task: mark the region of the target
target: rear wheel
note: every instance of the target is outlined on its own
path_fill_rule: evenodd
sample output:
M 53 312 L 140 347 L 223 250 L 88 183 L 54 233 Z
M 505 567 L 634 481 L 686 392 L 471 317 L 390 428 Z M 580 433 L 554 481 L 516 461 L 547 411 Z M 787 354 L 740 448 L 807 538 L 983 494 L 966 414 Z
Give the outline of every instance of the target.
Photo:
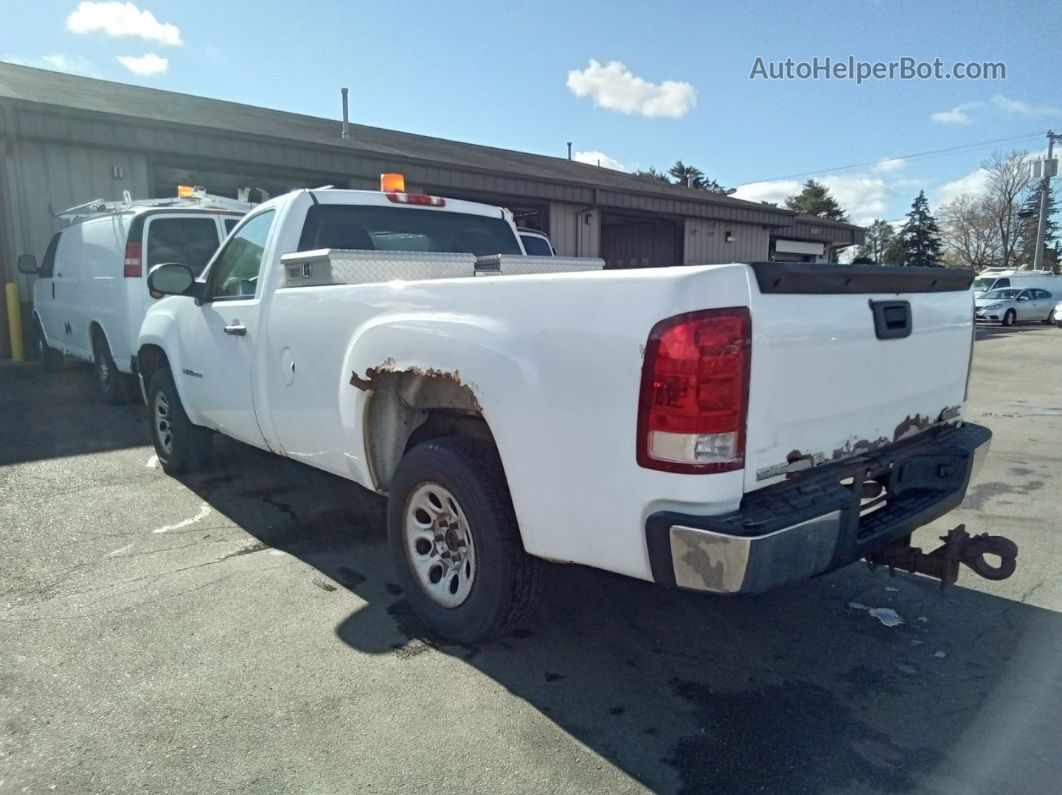
M 1008 309 L 1005 313 L 1002 322 L 1002 326 L 1009 327 L 1014 325 L 1016 321 L 1016 312 L 1012 309 Z
M 1043 321 L 1043 323 L 1049 325 L 1055 323 L 1054 316 L 1054 309 L 1052 309 L 1047 316 Z
M 167 474 L 175 475 L 201 468 L 209 458 L 213 437 L 209 430 L 191 423 L 184 410 L 169 369 L 159 368 L 151 377 L 148 388 L 148 404 L 151 433 L 159 463 Z
M 34 340 L 36 351 L 41 369 L 45 372 L 54 372 L 59 369 L 61 362 L 61 354 L 48 346 L 39 318 L 34 325 Z
M 388 508 L 388 537 L 393 562 L 411 610 L 435 633 L 453 642 L 473 643 L 501 635 L 514 628 L 533 602 L 537 583 L 538 563 L 524 551 L 502 466 L 492 445 L 481 440 L 458 436 L 432 440 L 410 449 L 400 463 L 391 484 Z
M 95 343 L 93 360 L 97 381 L 103 401 L 109 405 L 120 405 L 128 402 L 129 390 L 128 377 L 117 369 L 105 338 L 100 335 Z

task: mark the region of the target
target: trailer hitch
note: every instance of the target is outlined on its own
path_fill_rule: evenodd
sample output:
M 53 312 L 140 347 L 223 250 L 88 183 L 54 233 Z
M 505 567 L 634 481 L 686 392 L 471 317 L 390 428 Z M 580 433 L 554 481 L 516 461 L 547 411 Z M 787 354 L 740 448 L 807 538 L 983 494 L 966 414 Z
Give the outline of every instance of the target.
M 1001 536 L 994 536 L 984 533 L 974 536 L 967 533 L 964 524 L 960 524 L 941 537 L 942 545 L 928 554 L 910 544 L 910 537 L 899 540 L 867 558 L 868 565 L 872 570 L 879 565 L 888 566 L 891 575 L 898 569 L 912 573 L 923 574 L 940 580 L 942 590 L 957 581 L 960 563 L 984 578 L 997 581 L 1009 578 L 1015 572 L 1018 547 L 1012 540 Z M 987 558 L 988 554 L 997 557 L 1000 563 L 994 566 Z

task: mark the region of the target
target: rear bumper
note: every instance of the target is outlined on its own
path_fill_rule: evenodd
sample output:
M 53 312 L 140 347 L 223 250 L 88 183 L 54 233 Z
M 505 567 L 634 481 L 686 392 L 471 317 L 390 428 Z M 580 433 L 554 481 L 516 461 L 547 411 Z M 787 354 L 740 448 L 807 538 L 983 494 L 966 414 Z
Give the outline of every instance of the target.
M 717 593 L 757 593 L 839 568 L 872 554 L 959 506 L 988 450 L 992 433 L 983 426 L 965 423 L 960 426 L 932 430 L 869 454 L 807 471 L 796 478 L 745 495 L 738 511 L 718 516 L 698 516 L 663 511 L 650 516 L 646 523 L 646 539 L 653 576 L 658 583 Z M 861 516 L 861 484 L 872 479 L 885 486 L 885 505 Z

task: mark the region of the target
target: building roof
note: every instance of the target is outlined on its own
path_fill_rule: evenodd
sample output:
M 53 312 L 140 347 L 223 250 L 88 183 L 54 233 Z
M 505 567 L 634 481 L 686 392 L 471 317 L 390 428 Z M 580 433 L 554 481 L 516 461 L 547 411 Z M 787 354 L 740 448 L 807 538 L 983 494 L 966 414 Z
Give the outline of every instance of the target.
M 650 197 L 658 197 L 720 209 L 725 217 L 745 216 L 773 226 L 813 225 L 835 229 L 843 234 L 824 236 L 846 238 L 862 228 L 810 216 L 802 217 L 791 211 L 769 205 L 635 177 L 626 173 L 570 160 L 355 124 L 350 124 L 350 138 L 341 138 L 339 121 L 167 91 L 124 84 L 0 62 L 0 103 L 6 98 L 18 105 L 30 104 L 174 125 L 191 126 L 258 137 L 262 136 L 383 157 L 428 162 L 463 169 Z

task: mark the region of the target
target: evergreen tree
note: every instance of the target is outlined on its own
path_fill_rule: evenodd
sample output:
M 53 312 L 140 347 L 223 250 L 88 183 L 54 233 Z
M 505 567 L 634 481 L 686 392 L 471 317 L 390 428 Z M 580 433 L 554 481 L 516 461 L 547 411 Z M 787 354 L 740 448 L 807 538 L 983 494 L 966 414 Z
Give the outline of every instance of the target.
M 1053 187 L 1050 187 L 1049 180 L 1038 180 L 1028 194 L 1019 215 L 1021 222 L 1019 256 L 1019 264 L 1031 266 L 1035 260 L 1035 252 L 1039 219 L 1041 194 L 1045 183 L 1049 185 L 1047 196 L 1047 221 L 1045 229 L 1044 246 L 1048 249 L 1057 247 L 1060 226 L 1055 218 L 1056 207 Z
M 651 167 L 648 169 L 640 169 L 633 172 L 632 175 L 638 178 L 671 184 L 671 180 L 667 174 L 662 172 L 658 172 L 655 168 Z
M 845 212 L 830 193 L 827 187 L 813 179 L 809 179 L 804 185 L 800 193 L 786 198 L 784 203 L 788 209 L 807 214 L 838 221 L 847 222 L 848 218 Z
M 855 255 L 855 259 L 880 264 L 885 261 L 885 254 L 896 235 L 891 225 L 883 219 L 875 219 L 866 230 L 864 243 L 860 246 Z
M 937 265 L 942 255 L 943 247 L 937 223 L 929 211 L 928 202 L 923 191 L 919 192 L 912 205 L 912 209 L 907 215 L 907 220 L 898 236 L 901 242 L 902 262 L 897 264 L 912 266 L 926 266 Z
M 707 192 L 725 194 L 727 189 L 714 180 L 706 177 L 703 171 L 694 166 L 685 164 L 679 160 L 667 171 L 677 184 L 703 190 Z

